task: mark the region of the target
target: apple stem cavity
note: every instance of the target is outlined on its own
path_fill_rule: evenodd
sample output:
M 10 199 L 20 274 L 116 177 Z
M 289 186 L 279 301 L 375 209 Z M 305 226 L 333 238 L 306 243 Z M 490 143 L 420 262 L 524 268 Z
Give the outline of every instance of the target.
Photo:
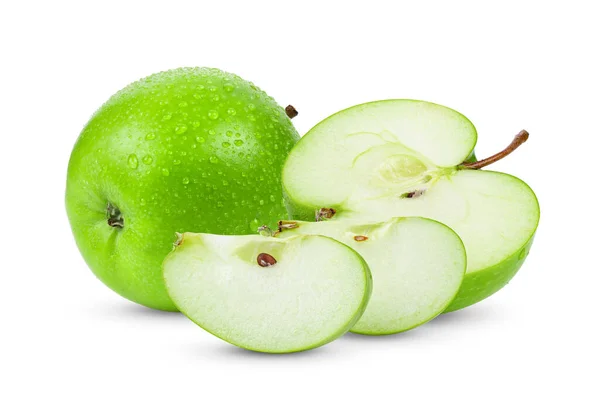
M 336 214 L 336 210 L 332 208 L 322 208 L 315 211 L 315 218 L 316 222 L 317 222 L 330 219 Z
M 298 112 L 293 105 L 289 105 L 285 107 L 285 109 L 286 115 L 291 119 L 292 119 L 298 115 Z
M 505 149 L 498 153 L 485 159 L 470 163 L 464 163 L 459 166 L 459 168 L 464 169 L 472 169 L 477 170 L 492 164 L 504 158 L 513 152 L 529 138 L 529 133 L 525 130 L 521 130 L 514 138 L 513 140 Z
M 361 235 L 357 235 L 353 237 L 354 240 L 358 242 L 362 242 L 367 240 L 368 238 L 367 236 Z
M 107 207 L 107 222 L 109 226 L 119 228 L 123 228 L 124 226 L 124 220 L 121 212 L 118 207 L 115 206 L 108 202 Z
M 271 255 L 266 253 L 260 253 L 257 257 L 257 262 L 259 266 L 264 267 L 270 267 L 276 264 L 277 262 L 275 258 Z

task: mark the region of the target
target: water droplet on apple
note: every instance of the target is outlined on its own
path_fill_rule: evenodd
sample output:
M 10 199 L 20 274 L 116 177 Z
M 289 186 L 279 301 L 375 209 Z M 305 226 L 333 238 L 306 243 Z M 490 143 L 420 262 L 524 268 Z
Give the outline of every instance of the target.
M 170 174 L 169 170 L 167 168 L 163 168 L 161 171 L 163 176 L 169 176 Z
M 255 110 L 256 106 L 252 103 L 249 103 L 251 104 L 247 104 L 249 105 L 247 106 L 249 110 Z
M 179 135 L 180 135 L 186 132 L 188 128 L 187 127 L 186 125 L 181 125 L 177 127 L 176 126 L 175 133 Z
M 184 107 L 188 106 L 188 103 L 185 101 L 183 101 L 179 103 L 179 107 L 183 108 Z
M 142 160 L 144 164 L 148 165 L 152 164 L 153 160 L 153 157 L 149 155 L 145 155 Z
M 209 87 L 209 91 L 213 92 L 217 91 L 218 88 L 216 86 L 212 85 L 210 86 Z
M 189 184 L 190 181 L 188 177 L 184 177 L 182 181 L 183 184 L 185 185 Z
M 217 134 L 216 133 L 214 130 L 210 129 L 209 131 L 208 129 L 208 134 L 212 136 Z
M 156 137 L 157 136 L 153 133 L 148 133 L 145 137 L 146 140 L 154 140 Z
M 222 145 L 222 147 L 227 148 L 228 148 L 232 145 L 228 142 L 223 142 Z
M 233 108 L 229 108 L 227 111 L 228 114 L 232 116 L 236 114 L 236 110 Z
M 274 195 L 270 195 L 270 196 L 269 198 L 271 202 L 276 202 L 276 197 Z
M 181 164 L 181 160 L 177 159 L 174 159 L 173 162 L 174 165 L 179 165 Z
M 228 137 L 232 137 L 233 136 L 233 132 L 229 130 L 226 132 L 226 136 Z
M 129 167 L 133 169 L 137 169 L 139 163 L 138 160 L 137 156 L 134 154 L 130 154 L 128 157 L 127 162 Z
M 261 206 L 265 204 L 265 201 L 261 199 L 259 202 L 259 203 Z
M 164 117 L 162 119 L 163 121 L 167 121 L 171 119 L 172 117 L 172 113 L 166 113 L 166 114 L 162 116 Z
M 238 139 L 237 138 L 234 142 L 235 145 L 237 146 L 241 146 L 245 143 L 242 140 Z
M 234 85 L 230 83 L 225 83 L 223 86 L 223 87 L 226 92 L 230 92 L 234 90 Z
M 200 143 L 204 143 L 205 141 L 204 137 L 198 136 L 196 136 L 196 142 Z
M 210 163 L 216 164 L 220 161 L 219 160 L 216 156 L 213 155 L 212 157 L 211 155 L 209 159 Z
M 259 223 L 258 219 L 254 218 L 249 224 L 249 227 L 252 233 L 253 232 L 257 232 L 259 227 L 260 227 L 260 223 Z

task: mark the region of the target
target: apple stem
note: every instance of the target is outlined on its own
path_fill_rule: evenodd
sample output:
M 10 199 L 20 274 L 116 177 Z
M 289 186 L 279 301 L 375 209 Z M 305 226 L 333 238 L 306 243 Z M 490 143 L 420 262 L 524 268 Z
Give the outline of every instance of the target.
M 525 130 L 521 130 L 514 138 L 513 140 L 505 149 L 498 153 L 485 159 L 470 163 L 462 163 L 459 167 L 463 169 L 480 169 L 487 166 L 492 164 L 499 160 L 504 158 L 513 152 L 529 138 L 529 133 Z
M 292 119 L 298 115 L 298 112 L 293 105 L 288 105 L 285 109 L 286 115 L 291 119 Z

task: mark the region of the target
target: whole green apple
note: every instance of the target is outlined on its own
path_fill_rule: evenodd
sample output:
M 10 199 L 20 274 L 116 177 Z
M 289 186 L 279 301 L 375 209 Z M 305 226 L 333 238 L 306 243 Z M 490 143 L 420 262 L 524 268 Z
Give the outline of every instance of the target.
M 181 68 L 153 75 L 131 84 L 111 97 L 91 118 L 77 140 L 69 162 L 66 192 L 66 209 L 76 242 L 86 262 L 97 277 L 117 293 L 130 300 L 149 307 L 164 310 L 177 310 L 166 292 L 161 272 L 161 262 L 172 249 L 176 232 L 197 232 L 223 234 L 250 234 L 263 224 L 274 226 L 281 217 L 287 215 L 281 192 L 281 169 L 288 153 L 299 137 L 285 111 L 270 97 L 251 83 L 229 73 L 210 68 Z

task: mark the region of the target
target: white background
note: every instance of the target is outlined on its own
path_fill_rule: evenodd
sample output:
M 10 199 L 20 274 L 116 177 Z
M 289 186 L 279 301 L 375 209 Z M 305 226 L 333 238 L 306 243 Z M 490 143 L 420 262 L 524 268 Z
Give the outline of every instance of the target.
M 0 400 L 12 400 L 299 399 L 460 399 L 464 400 L 529 399 L 598 400 L 599 317 L 599 209 L 598 192 L 600 33 L 596 1 L 463 2 L 393 1 L 329 2 L 192 1 L 187 3 L 170 0 L 161 4 L 116 2 L 6 1 L 0 7 L 0 93 L 1 249 Z M 406 334 L 376 338 L 350 335 L 315 351 L 281 356 L 263 355 L 238 349 L 210 336 L 179 314 L 152 311 L 126 301 L 103 286 L 86 267 L 72 239 L 63 203 L 67 162 L 73 144 L 90 115 L 115 91 L 144 75 L 179 66 L 214 66 L 233 72 L 256 83 L 283 104 L 293 103 L 301 113 L 294 121 L 300 134 L 333 112 L 357 103 L 386 98 L 415 98 L 437 102 L 459 110 L 472 120 L 480 133 L 477 154 L 482 158 L 504 147 L 522 127 L 530 131 L 530 142 L 493 168 L 519 176 L 532 186 L 541 201 L 542 219 L 531 254 L 515 279 L 501 292 L 475 306 L 442 317 Z

